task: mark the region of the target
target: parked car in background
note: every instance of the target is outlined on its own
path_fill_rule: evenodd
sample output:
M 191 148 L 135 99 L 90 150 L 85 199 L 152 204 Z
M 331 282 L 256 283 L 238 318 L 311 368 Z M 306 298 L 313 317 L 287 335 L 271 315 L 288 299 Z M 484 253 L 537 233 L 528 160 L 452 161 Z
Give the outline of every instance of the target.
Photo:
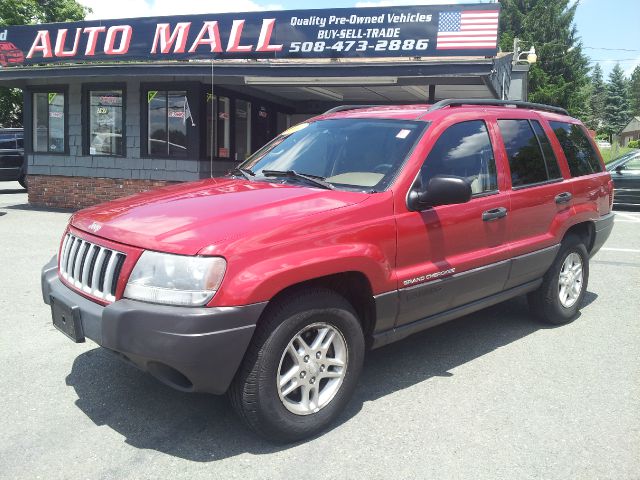
M 27 188 L 26 177 L 26 166 L 24 158 L 23 133 L 23 128 L 4 128 L 0 130 L 0 181 L 18 181 L 25 189 Z
M 599 148 L 611 148 L 611 143 L 605 140 L 596 140 L 596 143 Z
M 609 163 L 606 168 L 611 174 L 614 184 L 614 205 L 621 206 L 636 206 L 640 205 L 640 150 L 634 150 Z

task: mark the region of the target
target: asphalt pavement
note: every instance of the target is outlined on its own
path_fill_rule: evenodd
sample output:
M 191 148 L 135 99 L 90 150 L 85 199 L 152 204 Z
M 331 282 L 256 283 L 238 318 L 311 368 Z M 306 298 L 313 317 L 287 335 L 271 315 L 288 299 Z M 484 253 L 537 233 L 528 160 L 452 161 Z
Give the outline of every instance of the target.
M 369 353 L 355 397 L 337 423 L 319 437 L 290 446 L 274 446 L 255 436 L 238 421 L 225 397 L 178 393 L 99 349 L 94 343 L 74 344 L 52 327 L 49 310 L 40 295 L 40 268 L 54 255 L 70 213 L 31 208 L 18 183 L 0 182 L 0 422 L 0 479 L 130 479 L 267 478 L 360 479 L 364 478 L 505 479 L 640 479 L 640 212 L 621 212 L 606 247 L 592 260 L 588 292 L 580 318 L 568 325 L 552 328 L 537 323 L 529 313 L 522 297 L 465 317 Z

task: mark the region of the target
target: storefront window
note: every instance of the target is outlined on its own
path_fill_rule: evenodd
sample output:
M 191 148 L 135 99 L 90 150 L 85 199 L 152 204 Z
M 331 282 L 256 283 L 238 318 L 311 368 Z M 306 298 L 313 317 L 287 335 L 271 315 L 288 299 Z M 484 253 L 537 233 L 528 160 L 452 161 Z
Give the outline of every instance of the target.
M 161 91 L 151 90 L 147 92 L 148 110 L 148 155 L 155 156 L 187 157 L 187 122 L 193 122 L 193 120 L 187 98 L 186 91 Z
M 240 100 L 236 100 L 235 105 L 235 137 L 236 161 L 244 161 L 251 154 L 251 102 Z
M 94 90 L 89 92 L 89 153 L 92 155 L 124 155 L 123 142 L 124 120 L 122 109 L 123 109 L 123 90 Z
M 230 101 L 228 97 L 219 97 L 218 106 L 218 116 L 217 114 L 218 122 L 218 157 L 223 158 L 230 158 Z
M 280 112 L 278 112 L 277 115 L 277 134 L 279 134 L 291 127 L 291 115 Z
M 64 94 L 60 92 L 41 92 L 33 94 L 33 151 L 38 152 L 65 153 L 65 101 Z
M 206 140 L 206 153 L 207 157 L 211 158 L 216 156 L 216 131 L 217 122 L 216 124 L 217 112 L 217 96 L 207 92 L 206 97 L 206 113 L 207 117 Z

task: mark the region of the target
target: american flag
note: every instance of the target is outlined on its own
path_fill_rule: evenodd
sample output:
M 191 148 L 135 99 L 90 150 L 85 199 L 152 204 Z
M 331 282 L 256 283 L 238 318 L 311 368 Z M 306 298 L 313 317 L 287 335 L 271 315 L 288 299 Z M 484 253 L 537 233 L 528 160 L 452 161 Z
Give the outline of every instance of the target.
M 496 48 L 497 44 L 497 37 L 499 10 L 464 10 L 453 12 L 441 12 L 439 16 L 436 50 L 455 49 L 483 49 Z

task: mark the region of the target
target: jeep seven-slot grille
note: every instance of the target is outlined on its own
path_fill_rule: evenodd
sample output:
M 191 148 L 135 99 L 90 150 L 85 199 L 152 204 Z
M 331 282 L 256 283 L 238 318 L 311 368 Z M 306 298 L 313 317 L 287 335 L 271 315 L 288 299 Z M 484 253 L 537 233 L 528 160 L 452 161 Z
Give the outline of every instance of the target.
M 78 289 L 97 298 L 103 299 L 110 302 L 115 300 L 115 295 L 117 283 L 126 255 L 115 250 L 100 246 L 82 239 L 72 234 L 68 233 L 63 240 L 60 263 L 60 275 L 69 283 Z

